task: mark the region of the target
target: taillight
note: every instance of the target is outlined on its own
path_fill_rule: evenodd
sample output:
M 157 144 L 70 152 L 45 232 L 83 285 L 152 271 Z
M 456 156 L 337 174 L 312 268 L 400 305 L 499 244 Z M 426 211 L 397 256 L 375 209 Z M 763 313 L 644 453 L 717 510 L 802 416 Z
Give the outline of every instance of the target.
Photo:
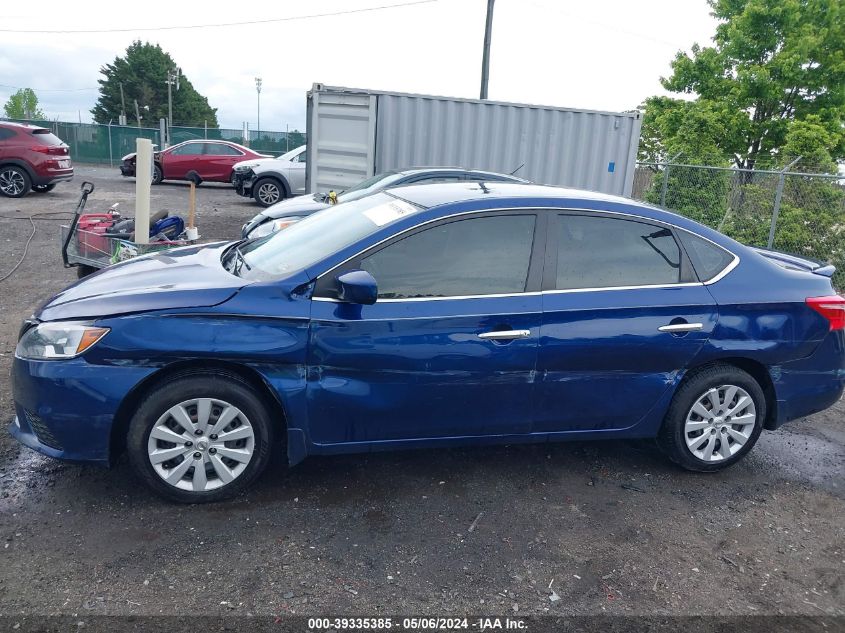
M 806 298 L 806 304 L 826 318 L 830 322 L 830 331 L 845 329 L 845 298 L 838 295 L 814 297 Z
M 67 155 L 67 146 L 34 146 L 30 148 L 37 152 L 50 155 Z

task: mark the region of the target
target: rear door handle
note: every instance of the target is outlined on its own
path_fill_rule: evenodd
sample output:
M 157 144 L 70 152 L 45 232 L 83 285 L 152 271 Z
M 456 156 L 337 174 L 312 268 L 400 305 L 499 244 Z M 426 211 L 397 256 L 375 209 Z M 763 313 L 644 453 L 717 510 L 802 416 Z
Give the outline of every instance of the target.
M 658 330 L 662 332 L 675 333 L 679 333 L 696 331 L 700 331 L 704 327 L 702 323 L 677 323 L 675 324 L 669 324 L 658 327 Z
M 510 330 L 508 331 L 492 331 L 478 334 L 478 338 L 485 340 L 506 340 L 521 339 L 530 337 L 530 330 Z

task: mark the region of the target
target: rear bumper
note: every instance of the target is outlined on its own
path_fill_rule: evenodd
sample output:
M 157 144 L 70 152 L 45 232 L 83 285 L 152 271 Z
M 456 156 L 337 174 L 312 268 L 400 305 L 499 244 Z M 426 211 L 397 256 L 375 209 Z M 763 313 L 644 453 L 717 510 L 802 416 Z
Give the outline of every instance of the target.
M 775 429 L 788 421 L 808 416 L 828 408 L 841 399 L 845 388 L 845 331 L 839 330 L 828 334 L 813 354 L 806 358 L 786 363 L 769 369 L 774 384 L 777 401 L 777 414 L 766 428 Z
M 49 185 L 64 181 L 71 181 L 74 175 L 74 170 L 72 167 L 67 169 L 45 170 L 34 173 L 32 180 L 32 185 Z
M 154 369 L 148 368 L 90 364 L 81 358 L 64 361 L 29 361 L 15 357 L 13 364 L 12 377 L 15 418 L 9 428 L 10 434 L 23 444 L 50 457 L 72 461 L 108 464 L 110 460 L 111 432 L 119 406 L 127 394 Z

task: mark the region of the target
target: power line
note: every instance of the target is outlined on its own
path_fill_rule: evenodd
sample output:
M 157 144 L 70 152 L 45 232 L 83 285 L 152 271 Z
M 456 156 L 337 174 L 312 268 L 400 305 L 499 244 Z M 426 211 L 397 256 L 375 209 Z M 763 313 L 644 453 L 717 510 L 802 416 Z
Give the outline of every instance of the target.
M 28 87 L 32 90 L 38 92 L 70 92 L 93 91 L 99 90 L 99 87 L 85 88 L 59 89 L 52 89 L 34 88 Z M 16 90 L 27 88 L 28 86 L 25 87 L 8 85 L 4 84 L 0 84 L 0 88 L 6 88 Z
M 440 0 L 413 0 L 413 1 L 396 4 L 315 14 L 238 22 L 172 26 L 136 28 L 96 29 L 70 30 L 22 30 L 1 28 L 0 32 L 6 33 L 29 34 L 96 34 L 134 32 L 165 31 L 242 26 L 305 20 L 310 19 L 355 14 L 390 9 L 402 8 L 410 6 L 433 3 Z

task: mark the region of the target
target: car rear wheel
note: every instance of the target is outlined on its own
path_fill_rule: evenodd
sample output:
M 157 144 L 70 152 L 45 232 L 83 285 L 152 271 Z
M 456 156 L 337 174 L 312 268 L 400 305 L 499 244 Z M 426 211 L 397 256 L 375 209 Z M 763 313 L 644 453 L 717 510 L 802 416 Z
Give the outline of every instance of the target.
M 31 181 L 26 171 L 19 167 L 11 165 L 0 168 L 0 194 L 12 198 L 18 198 L 22 197 L 28 193 L 31 187 Z
M 160 184 L 163 180 L 163 173 L 160 166 L 157 164 L 155 164 L 153 169 L 152 178 L 152 184 L 155 185 Z
M 187 374 L 160 385 L 146 397 L 130 422 L 127 444 L 130 460 L 135 471 L 148 485 L 162 496 L 178 502 L 195 503 L 218 501 L 239 494 L 263 471 L 268 462 L 272 440 L 272 428 L 268 412 L 259 395 L 240 377 L 230 374 L 204 372 Z
M 280 201 L 284 198 L 284 190 L 279 182 L 272 178 L 261 178 L 253 186 L 253 197 L 258 204 L 264 207 L 268 207 Z
M 33 185 L 32 190 L 37 193 L 45 193 L 51 191 L 55 188 L 56 184 L 49 184 L 45 185 Z
M 766 413 L 766 401 L 761 387 L 751 375 L 734 366 L 719 364 L 701 369 L 684 380 L 674 397 L 658 437 L 660 447 L 672 461 L 689 470 L 705 472 L 718 471 L 735 463 L 751 450 L 761 433 Z

